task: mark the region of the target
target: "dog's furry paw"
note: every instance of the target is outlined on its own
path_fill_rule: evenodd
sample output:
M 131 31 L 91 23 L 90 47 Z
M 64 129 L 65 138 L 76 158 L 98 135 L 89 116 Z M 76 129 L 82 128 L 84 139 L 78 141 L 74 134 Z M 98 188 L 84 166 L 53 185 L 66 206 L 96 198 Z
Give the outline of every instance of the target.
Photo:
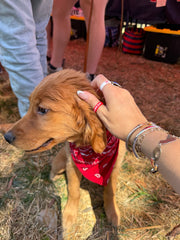
M 54 181 L 58 179 L 59 177 L 59 175 L 63 174 L 65 171 L 65 169 L 61 170 L 60 172 L 56 173 L 55 173 L 51 170 L 49 177 L 51 181 Z
M 59 177 L 59 175 L 54 174 L 51 170 L 49 177 L 51 181 L 56 181 Z
M 108 220 L 112 225 L 116 227 L 120 225 L 120 221 L 121 217 L 120 216 L 120 212 L 118 208 L 119 207 L 114 207 L 116 208 L 110 208 L 106 209 L 106 215 Z
M 50 180 L 52 180 L 53 181 L 56 175 L 52 172 L 54 171 L 51 171 L 49 176 Z
M 77 210 L 73 209 L 74 208 L 70 209 L 66 207 L 65 208 L 63 215 L 63 229 L 67 230 L 68 229 L 75 223 L 77 216 Z

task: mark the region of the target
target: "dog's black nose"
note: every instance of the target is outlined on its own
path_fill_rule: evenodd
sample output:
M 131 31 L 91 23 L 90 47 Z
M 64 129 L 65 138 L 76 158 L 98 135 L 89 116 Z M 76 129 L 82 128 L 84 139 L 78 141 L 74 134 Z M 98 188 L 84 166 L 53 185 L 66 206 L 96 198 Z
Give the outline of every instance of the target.
M 10 144 L 12 144 L 15 139 L 15 137 L 12 131 L 8 131 L 4 136 L 5 140 Z

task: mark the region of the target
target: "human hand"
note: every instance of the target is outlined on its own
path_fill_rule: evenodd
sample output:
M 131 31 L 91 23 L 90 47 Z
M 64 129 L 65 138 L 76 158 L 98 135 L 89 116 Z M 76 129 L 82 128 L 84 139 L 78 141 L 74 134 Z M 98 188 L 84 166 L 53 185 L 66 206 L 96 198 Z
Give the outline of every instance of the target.
M 138 107 L 135 102 L 133 97 L 126 89 L 120 88 L 111 84 L 107 84 L 103 87 L 102 92 L 104 96 L 106 105 L 102 105 L 97 109 L 97 114 L 108 130 L 115 136 L 123 140 L 126 140 L 127 136 L 131 130 L 139 124 L 146 122 L 147 120 Z M 88 92 L 84 91 L 78 91 L 77 93 L 79 97 L 88 103 L 93 108 L 99 101 L 94 95 Z M 107 78 L 100 74 L 93 80 L 91 84 L 95 89 L 99 89 L 103 82 L 107 81 Z

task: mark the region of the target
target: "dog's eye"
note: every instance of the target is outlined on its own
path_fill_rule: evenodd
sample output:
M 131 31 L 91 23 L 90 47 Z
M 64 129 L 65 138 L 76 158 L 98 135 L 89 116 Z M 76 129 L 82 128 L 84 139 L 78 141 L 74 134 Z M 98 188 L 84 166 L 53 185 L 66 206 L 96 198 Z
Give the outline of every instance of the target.
M 38 109 L 38 113 L 42 115 L 46 114 L 49 110 L 50 109 L 43 108 L 39 106 Z

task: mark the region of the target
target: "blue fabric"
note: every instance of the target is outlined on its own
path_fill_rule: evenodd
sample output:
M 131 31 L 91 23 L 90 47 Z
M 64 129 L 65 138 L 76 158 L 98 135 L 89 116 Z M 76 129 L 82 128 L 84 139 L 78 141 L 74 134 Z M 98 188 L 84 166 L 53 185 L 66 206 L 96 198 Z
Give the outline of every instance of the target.
M 0 3 L 0 61 L 7 71 L 8 72 L 12 89 L 18 99 L 18 106 L 21 117 L 25 115 L 29 107 L 29 97 L 34 88 L 47 74 L 46 51 L 47 53 L 46 26 L 50 16 L 52 8 L 53 0 L 1 0 Z

